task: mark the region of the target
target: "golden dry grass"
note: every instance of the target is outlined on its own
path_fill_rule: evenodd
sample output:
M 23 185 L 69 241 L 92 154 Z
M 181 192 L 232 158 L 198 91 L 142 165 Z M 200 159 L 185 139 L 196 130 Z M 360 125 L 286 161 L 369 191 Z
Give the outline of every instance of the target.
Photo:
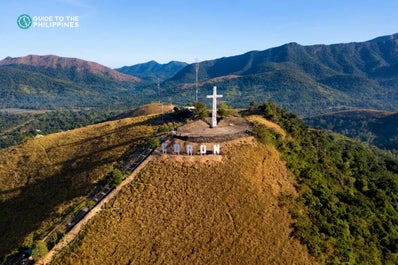
M 132 184 L 124 188 L 114 202 L 92 220 L 88 225 L 79 240 L 54 259 L 53 264 L 316 264 L 303 246 L 290 236 L 292 220 L 286 207 L 279 205 L 278 197 L 281 192 L 294 193 L 292 181 L 278 153 L 273 147 L 257 143 L 252 137 L 225 144 L 222 151 L 224 155 L 221 161 L 200 160 L 202 162 L 159 158 L 148 164 Z
M 156 103 L 152 103 L 144 105 L 143 105 L 133 110 L 126 113 L 120 115 L 119 117 L 125 118 L 126 117 L 135 117 L 151 115 L 155 115 L 164 113 L 168 113 L 172 111 L 175 105 L 163 103 L 163 107 L 161 103 L 154 102 Z
M 20 145 L 11 147 L 0 151 L 0 258 L 19 246 L 30 244 L 34 237 L 38 237 L 63 215 L 68 207 L 72 207 L 90 192 L 98 179 L 102 178 L 124 153 L 134 148 L 152 134 L 156 129 L 149 124 L 147 116 L 102 123 L 66 132 L 49 135 L 42 138 L 30 140 Z
M 270 130 L 271 130 L 280 135 L 283 137 L 286 137 L 286 131 L 277 124 L 268 120 L 263 117 L 259 115 L 252 115 L 247 117 L 247 120 L 255 125 L 259 125 L 264 126 Z

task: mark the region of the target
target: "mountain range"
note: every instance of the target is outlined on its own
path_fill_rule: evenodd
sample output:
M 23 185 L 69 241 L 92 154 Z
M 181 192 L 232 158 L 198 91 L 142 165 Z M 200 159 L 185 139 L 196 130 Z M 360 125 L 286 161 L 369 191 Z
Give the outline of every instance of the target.
M 205 93 L 201 92 L 201 100 L 210 92 L 213 85 L 217 85 L 220 93 L 224 94 L 224 100 L 236 106 L 246 106 L 251 101 L 274 101 L 294 112 L 306 116 L 354 107 L 359 108 L 371 108 L 387 110 L 397 110 L 398 64 L 398 33 L 390 36 L 380 37 L 369 41 L 340 44 L 303 46 L 296 43 L 291 43 L 262 51 L 253 51 L 240 55 L 201 62 L 199 70 L 200 87 Z M 170 97 L 174 94 L 184 95 L 193 94 L 188 88 L 194 87 L 195 73 L 193 63 L 183 69 L 165 83 L 166 88 L 173 90 Z
M 112 69 L 96 63 L 74 58 L 67 58 L 50 55 L 43 56 L 29 55 L 29 56 L 14 58 L 8 57 L 0 61 L 0 107 L 5 108 L 44 109 L 56 109 L 65 108 L 69 109 L 78 108 L 97 108 L 106 107 L 110 105 L 116 106 L 125 105 L 130 100 L 134 99 L 134 89 L 136 85 L 142 81 L 138 78 L 133 76 L 120 73 Z
M 319 45 L 303 46 L 296 43 L 291 43 L 261 51 L 252 51 L 239 55 L 200 62 L 199 73 L 199 101 L 207 102 L 206 96 L 216 84 L 225 102 L 236 107 L 246 107 L 251 101 L 272 101 L 304 117 L 353 108 L 369 108 L 382 110 L 397 111 L 398 96 L 397 92 L 398 82 L 398 34 L 388 36 L 381 37 L 368 41 L 329 45 Z M 2 108 L 59 108 L 100 107 L 125 108 L 150 102 L 159 97 L 157 86 L 154 82 L 158 77 L 162 80 L 160 93 L 162 102 L 184 105 L 194 100 L 195 74 L 195 64 L 172 62 L 162 65 L 153 61 L 114 70 L 98 64 L 78 59 L 49 56 L 31 55 L 19 58 L 6 58 L 0 62 L 0 95 Z
M 62 78 L 67 78 L 73 81 L 81 81 L 85 79 L 83 77 L 89 73 L 95 75 L 102 76 L 111 80 L 120 81 L 140 82 L 140 79 L 131 75 L 126 75 L 97 63 L 75 58 L 65 58 L 52 55 L 39 56 L 37 55 L 27 55 L 29 56 L 15 58 L 7 57 L 0 61 L 0 66 L 17 66 L 24 70 L 23 65 L 28 70 L 32 67 L 32 71 L 42 72 L 52 77 Z M 60 69 L 59 73 L 54 71 L 49 73 L 44 69 Z
M 158 78 L 162 81 L 166 80 L 172 77 L 183 68 L 189 64 L 182 62 L 176 61 L 172 61 L 166 64 L 160 64 L 153 60 L 146 63 L 138 64 L 130 66 L 126 66 L 116 69 L 118 72 L 131 75 L 136 76 L 146 81 L 153 82 L 157 82 Z

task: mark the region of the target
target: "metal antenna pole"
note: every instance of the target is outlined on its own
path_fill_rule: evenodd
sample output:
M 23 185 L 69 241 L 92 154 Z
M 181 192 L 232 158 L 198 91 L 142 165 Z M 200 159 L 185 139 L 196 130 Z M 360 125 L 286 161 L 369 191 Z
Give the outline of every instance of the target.
M 163 103 L 161 99 L 160 86 L 160 81 L 158 76 L 157 80 L 157 84 L 158 92 L 159 103 L 161 103 L 162 113 L 162 125 L 164 122 L 164 112 Z
M 160 90 L 160 85 L 159 76 L 157 79 L 158 96 L 159 103 L 161 103 Z
M 195 70 L 196 74 L 195 79 L 195 102 L 198 102 L 198 79 L 199 63 L 197 57 L 195 60 Z

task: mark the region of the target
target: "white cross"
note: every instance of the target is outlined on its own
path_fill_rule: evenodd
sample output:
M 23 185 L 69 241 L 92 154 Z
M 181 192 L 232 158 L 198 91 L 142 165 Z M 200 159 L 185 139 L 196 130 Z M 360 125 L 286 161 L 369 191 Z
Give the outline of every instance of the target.
M 217 98 L 220 98 L 224 96 L 222 95 L 217 95 L 217 88 L 215 85 L 213 88 L 213 94 L 211 95 L 207 95 L 207 98 L 212 98 L 212 127 L 216 127 L 217 125 Z

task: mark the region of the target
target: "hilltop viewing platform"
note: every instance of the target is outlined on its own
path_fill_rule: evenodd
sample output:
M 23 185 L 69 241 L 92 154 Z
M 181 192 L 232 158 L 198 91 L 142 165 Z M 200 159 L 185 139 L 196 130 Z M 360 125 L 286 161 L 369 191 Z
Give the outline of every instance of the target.
M 245 137 L 251 135 L 252 128 L 244 118 L 238 117 L 229 117 L 224 119 L 219 122 L 217 127 L 211 128 L 210 125 L 210 119 L 203 120 L 199 120 L 182 126 L 172 133 L 173 137 L 186 141 L 195 142 L 200 143 L 205 142 L 209 143 L 214 142 L 219 142 L 232 140 L 238 138 Z

